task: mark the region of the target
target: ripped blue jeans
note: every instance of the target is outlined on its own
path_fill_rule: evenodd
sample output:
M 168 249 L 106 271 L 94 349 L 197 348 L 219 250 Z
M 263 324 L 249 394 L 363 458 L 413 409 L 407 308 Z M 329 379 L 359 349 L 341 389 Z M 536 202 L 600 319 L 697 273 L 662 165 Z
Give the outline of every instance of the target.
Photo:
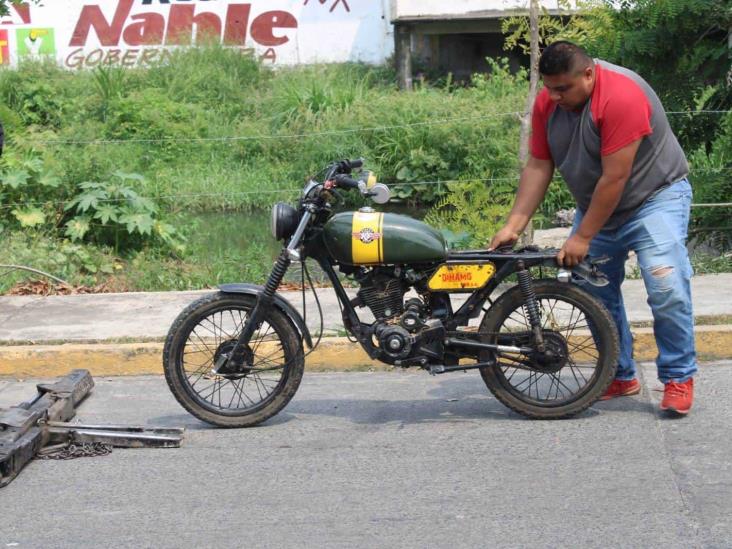
M 607 286 L 599 288 L 584 283 L 583 287 L 602 300 L 610 312 L 617 326 L 620 339 L 620 353 L 616 380 L 630 380 L 636 376 L 636 367 L 632 352 L 633 343 L 620 288 L 625 276 L 624 264 L 631 249 L 636 253 L 648 296 L 648 302 L 654 318 L 654 334 L 659 353 L 656 360 L 659 380 L 664 383 L 671 381 L 682 382 L 692 377 L 697 370 L 690 284 L 690 278 L 693 274 L 686 247 L 686 241 L 692 195 L 691 186 L 687 179 L 683 179 L 658 192 L 644 203 L 634 215 L 618 229 L 601 231 L 591 240 L 589 257 L 609 256 L 611 260 L 600 267 L 611 281 Z M 582 219 L 581 211 L 577 210 L 572 231 L 576 231 Z

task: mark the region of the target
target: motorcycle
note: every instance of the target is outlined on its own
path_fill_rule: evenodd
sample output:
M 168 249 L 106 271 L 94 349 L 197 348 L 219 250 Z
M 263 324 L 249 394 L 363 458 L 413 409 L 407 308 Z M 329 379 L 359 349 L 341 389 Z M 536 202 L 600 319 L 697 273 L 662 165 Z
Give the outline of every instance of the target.
M 173 322 L 165 343 L 163 361 L 166 380 L 177 401 L 189 412 L 205 422 L 222 427 L 246 427 L 258 424 L 280 412 L 294 396 L 302 380 L 307 347 L 312 353 L 313 338 L 301 314 L 276 291 L 291 264 L 300 263 L 311 288 L 317 298 L 305 259 L 315 260 L 329 280 L 340 304 L 344 328 L 372 359 L 401 368 L 418 367 L 436 374 L 477 369 L 488 389 L 507 407 L 529 418 L 566 418 L 584 411 L 603 395 L 615 375 L 619 346 L 616 328 L 607 310 L 581 284 L 602 286 L 608 283 L 599 268 L 602 260 L 586 260 L 570 271 L 557 268 L 556 249 L 449 250 L 441 233 L 423 222 L 404 215 L 378 212 L 369 207 L 335 213 L 335 205 L 343 201 L 343 192 L 355 191 L 379 204 L 388 203 L 391 191 L 370 172 L 361 170 L 363 160 L 336 161 L 304 185 L 297 207 L 281 202 L 272 207 L 271 234 L 284 245 L 264 286 L 228 283 L 191 304 Z M 354 298 L 349 298 L 336 269 L 360 288 Z M 467 299 L 458 307 L 450 297 L 467 293 Z M 556 277 L 545 277 L 545 270 L 556 270 Z

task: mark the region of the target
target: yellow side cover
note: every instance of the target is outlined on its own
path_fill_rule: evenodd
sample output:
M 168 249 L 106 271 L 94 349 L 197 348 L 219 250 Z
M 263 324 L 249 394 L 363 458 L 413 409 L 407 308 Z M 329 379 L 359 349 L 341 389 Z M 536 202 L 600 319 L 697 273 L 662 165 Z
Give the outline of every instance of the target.
M 436 291 L 459 290 L 469 291 L 483 287 L 495 273 L 496 269 L 494 264 L 490 263 L 482 264 L 459 264 L 455 265 L 443 264 L 434 274 L 430 279 L 428 285 L 430 290 Z

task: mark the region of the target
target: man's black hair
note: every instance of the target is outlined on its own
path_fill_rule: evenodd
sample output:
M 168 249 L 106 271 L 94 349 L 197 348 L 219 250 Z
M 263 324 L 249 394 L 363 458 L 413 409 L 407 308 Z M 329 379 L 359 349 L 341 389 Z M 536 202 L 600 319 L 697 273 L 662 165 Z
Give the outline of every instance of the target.
M 556 75 L 568 73 L 572 73 L 582 70 L 588 66 L 592 66 L 593 62 L 585 50 L 579 46 L 568 41 L 556 41 L 544 49 L 540 58 L 539 65 L 539 72 L 543 75 Z

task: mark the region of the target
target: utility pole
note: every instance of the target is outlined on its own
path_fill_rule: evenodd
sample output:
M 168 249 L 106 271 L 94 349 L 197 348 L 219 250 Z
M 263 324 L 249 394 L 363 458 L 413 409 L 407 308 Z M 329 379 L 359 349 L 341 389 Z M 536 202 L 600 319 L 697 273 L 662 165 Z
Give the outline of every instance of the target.
M 519 153 L 520 167 L 520 171 L 524 167 L 529 157 L 529 138 L 531 130 L 531 115 L 537 92 L 539 75 L 538 71 L 539 55 L 539 0 L 530 0 L 529 9 L 530 47 L 530 81 L 529 92 L 526 103 L 525 111 L 521 118 L 520 143 Z M 531 220 L 521 237 L 521 241 L 522 245 L 528 245 L 532 243 L 533 239 L 533 223 Z
M 412 74 L 411 49 L 411 25 L 401 23 L 395 26 L 395 58 L 399 88 L 407 91 L 412 90 L 413 85 Z

